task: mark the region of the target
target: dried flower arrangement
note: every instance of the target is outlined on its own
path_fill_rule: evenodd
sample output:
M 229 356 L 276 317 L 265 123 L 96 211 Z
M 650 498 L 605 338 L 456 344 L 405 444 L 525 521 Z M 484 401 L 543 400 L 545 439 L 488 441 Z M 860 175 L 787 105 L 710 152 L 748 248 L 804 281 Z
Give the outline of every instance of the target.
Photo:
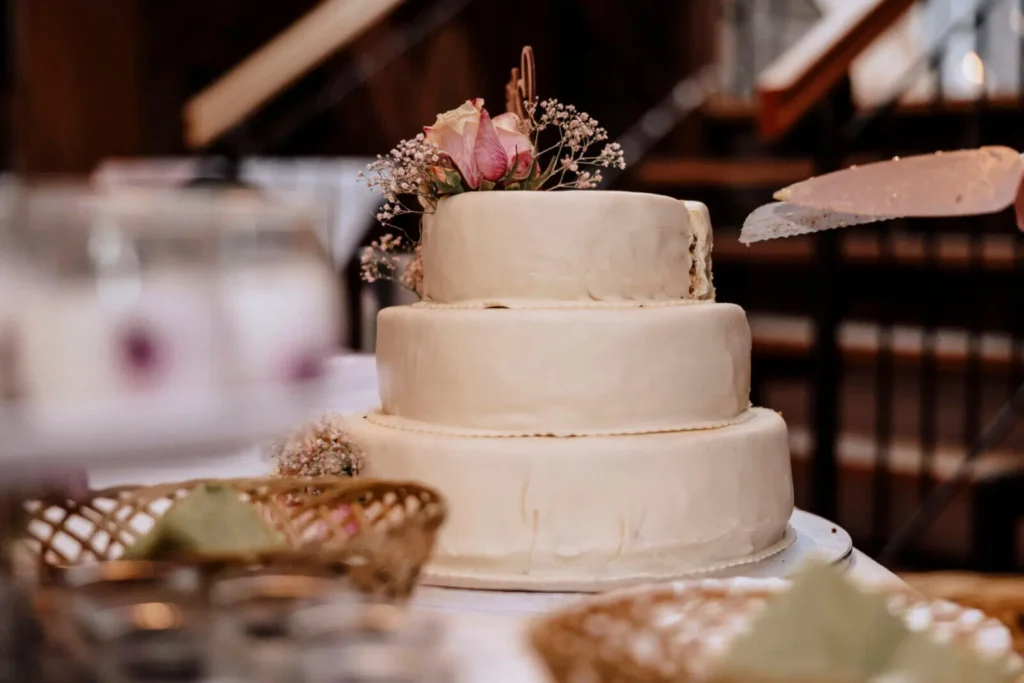
M 360 174 L 370 188 L 378 190 L 386 202 L 376 217 L 385 227 L 394 227 L 392 221 L 400 215 L 432 213 L 441 199 L 471 191 L 525 191 L 597 188 L 602 180 L 602 169 L 626 167 L 620 144 L 608 141 L 608 133 L 592 116 L 554 99 L 539 100 L 535 97 L 532 52 L 528 47 L 523 50 L 522 79 L 514 68 L 512 82 L 507 88 L 507 112 L 492 118 L 480 98 L 469 100 L 456 109 L 438 115 L 436 122 L 412 139 L 402 141 L 388 154 L 368 165 L 369 174 Z M 418 246 L 410 239 L 390 234 L 372 243 L 362 254 L 363 280 L 393 279 L 419 294 L 422 277 Z M 401 253 L 414 252 L 410 265 L 403 267 Z M 606 142 L 596 154 L 591 148 L 599 142 Z M 548 146 L 542 148 L 541 137 L 549 137 Z
M 363 471 L 364 461 L 362 452 L 348 437 L 343 417 L 333 414 L 326 414 L 319 419 L 310 421 L 300 426 L 289 435 L 271 444 L 270 453 L 275 463 L 273 476 L 301 477 L 342 476 L 357 476 Z

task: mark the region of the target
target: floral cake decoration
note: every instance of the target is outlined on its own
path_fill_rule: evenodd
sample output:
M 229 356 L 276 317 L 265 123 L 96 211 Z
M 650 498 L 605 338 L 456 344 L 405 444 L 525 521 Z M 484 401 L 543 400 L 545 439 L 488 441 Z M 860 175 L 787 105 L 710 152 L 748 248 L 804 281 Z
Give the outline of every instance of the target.
M 492 117 L 481 98 L 470 99 L 457 108 L 438 115 L 436 122 L 411 139 L 403 140 L 386 155 L 379 155 L 360 176 L 370 188 L 378 191 L 386 201 L 375 218 L 385 227 L 397 229 L 393 222 L 399 215 L 432 213 L 442 199 L 467 192 L 498 191 L 530 191 L 596 188 L 602 181 L 602 169 L 626 167 L 621 145 L 608 141 L 608 133 L 591 115 L 554 99 L 538 100 L 534 92 L 534 68 L 531 48 L 524 49 L 521 69 L 512 69 L 512 80 L 506 89 L 506 112 Z M 419 295 L 422 281 L 422 265 L 419 246 L 407 237 L 390 233 L 373 242 L 362 254 L 362 277 L 366 282 L 393 278 Z M 402 252 L 414 252 L 408 266 L 403 267 Z

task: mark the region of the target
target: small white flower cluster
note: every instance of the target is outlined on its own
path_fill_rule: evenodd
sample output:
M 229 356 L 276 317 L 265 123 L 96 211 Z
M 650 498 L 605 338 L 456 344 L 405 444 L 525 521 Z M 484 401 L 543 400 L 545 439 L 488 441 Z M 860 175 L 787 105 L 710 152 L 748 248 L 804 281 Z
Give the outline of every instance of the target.
M 271 444 L 270 453 L 275 462 L 273 476 L 290 477 L 358 476 L 364 468 L 364 460 L 360 449 L 350 441 L 343 418 L 337 415 L 327 414 L 321 418 L 302 425 L 284 439 Z
M 414 250 L 412 259 L 403 272 L 400 280 L 400 284 L 418 295 L 422 296 L 423 274 L 422 245 L 420 243 Z
M 572 105 L 564 105 L 553 98 L 539 102 L 526 103 L 526 111 L 537 134 L 552 127 L 558 131 L 558 141 L 537 155 L 553 151 L 559 160 L 559 169 L 550 174 L 555 180 L 554 185 L 546 185 L 541 189 L 550 190 L 567 188 L 576 189 L 591 189 L 597 187 L 603 180 L 600 168 L 625 168 L 625 162 L 620 143 L 606 143 L 598 155 L 587 154 L 587 150 L 595 144 L 608 139 L 608 131 L 599 125 L 598 121 L 585 112 L 580 112 Z M 584 166 L 599 167 L 592 171 L 582 170 Z
M 387 234 L 372 242 L 370 246 L 364 249 L 361 256 L 361 274 L 364 281 L 371 283 L 381 279 L 391 279 L 400 270 L 399 253 L 405 249 L 405 243 L 401 237 L 391 234 Z
M 386 226 L 395 227 L 392 222 L 396 217 L 406 214 L 419 214 L 432 211 L 440 197 L 434 183 L 445 169 L 454 167 L 450 159 L 434 144 L 426 140 L 422 133 L 409 140 L 402 140 L 387 156 L 380 156 L 367 167 L 368 173 L 360 172 L 359 177 L 364 180 L 369 188 L 378 190 L 386 202 L 376 214 L 377 221 Z M 378 280 L 396 280 L 403 286 L 419 294 L 422 283 L 422 261 L 419 249 L 415 249 L 412 262 L 403 269 L 399 256 L 416 248 L 414 241 L 391 234 L 387 234 L 364 250 L 361 256 L 361 274 L 364 281 L 372 283 Z M 416 197 L 419 206 L 412 208 L 403 203 L 403 197 Z
M 431 166 L 439 166 L 442 162 L 441 150 L 434 144 L 426 140 L 425 135 L 421 133 L 409 140 L 403 140 L 386 156 L 378 155 L 377 160 L 368 165 L 369 176 L 361 172 L 358 176 L 365 180 L 368 187 L 377 189 L 388 203 L 384 212 L 389 218 L 408 211 L 401 203 L 399 198 L 404 195 L 429 196 L 434 194 L 429 182 Z

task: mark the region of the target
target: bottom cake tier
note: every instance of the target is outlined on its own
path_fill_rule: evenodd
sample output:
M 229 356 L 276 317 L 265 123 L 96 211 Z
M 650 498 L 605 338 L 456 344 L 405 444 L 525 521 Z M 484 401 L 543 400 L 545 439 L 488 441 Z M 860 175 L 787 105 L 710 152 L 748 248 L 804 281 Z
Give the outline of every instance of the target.
M 428 572 L 428 581 L 439 585 L 542 590 L 578 590 L 665 579 L 752 561 L 785 547 L 787 523 L 793 511 L 793 486 L 786 424 L 776 412 L 757 408 L 749 410 L 740 423 L 719 429 L 622 436 L 501 438 L 454 436 L 430 432 L 427 425 L 390 420 L 391 427 L 379 426 L 366 417 L 352 419 L 350 437 L 365 452 L 368 476 L 421 482 L 442 491 L 451 508 Z

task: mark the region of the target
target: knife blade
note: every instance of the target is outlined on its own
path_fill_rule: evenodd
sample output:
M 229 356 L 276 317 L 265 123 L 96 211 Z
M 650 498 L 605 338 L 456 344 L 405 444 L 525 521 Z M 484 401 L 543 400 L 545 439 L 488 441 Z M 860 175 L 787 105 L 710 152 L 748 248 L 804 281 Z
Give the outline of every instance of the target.
M 742 227 L 739 242 L 746 244 L 772 239 L 813 233 L 861 224 L 890 220 L 896 217 L 841 213 L 819 208 L 802 206 L 785 202 L 774 202 L 759 207 L 746 218 Z
M 995 213 L 1015 204 L 1019 224 L 1024 226 L 1024 198 L 1017 198 L 1024 176 L 1024 156 L 1009 147 L 993 146 L 899 158 L 852 167 L 797 183 L 775 193 L 778 203 L 762 206 L 750 215 L 744 223 L 740 241 L 746 243 L 904 217 L 962 216 Z
M 846 213 L 907 217 L 979 215 L 1001 211 L 1013 203 L 1024 172 L 1024 158 L 1016 151 L 1007 147 L 983 147 L 976 149 L 942 152 L 901 158 L 852 167 L 797 183 L 777 192 L 775 198 L 780 201 Z

